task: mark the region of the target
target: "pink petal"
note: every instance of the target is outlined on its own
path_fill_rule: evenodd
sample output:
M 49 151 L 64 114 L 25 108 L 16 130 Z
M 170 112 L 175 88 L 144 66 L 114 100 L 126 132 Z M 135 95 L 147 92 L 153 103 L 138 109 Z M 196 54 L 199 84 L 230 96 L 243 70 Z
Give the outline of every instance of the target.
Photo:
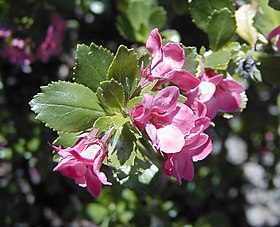
M 220 75 L 216 75 L 212 77 L 210 77 L 207 81 L 212 83 L 216 86 L 220 85 L 219 84 L 223 79 L 223 74 L 218 74 Z
M 196 117 L 191 109 L 186 105 L 178 102 L 176 108 L 177 113 L 174 116 L 171 122 L 175 126 L 184 134 L 188 134 L 195 125 L 195 121 Z
M 184 52 L 183 48 L 179 47 L 181 46 L 175 43 L 167 43 L 163 48 L 163 56 L 164 54 L 163 60 L 165 63 L 166 64 L 172 65 L 173 70 L 174 69 L 178 69 L 183 67 L 185 59 Z
M 98 177 L 94 174 L 93 173 L 91 169 L 89 168 L 87 168 L 85 175 L 85 177 L 88 189 L 91 194 L 92 195 L 96 197 L 97 196 L 100 194 L 102 188 L 102 184 Z
M 162 40 L 157 28 L 156 28 L 151 31 L 147 41 L 146 44 L 146 48 L 151 52 L 154 59 L 153 59 L 151 67 L 153 68 L 158 62 L 161 58 L 162 60 Z
M 160 112 L 168 111 L 169 109 L 173 109 L 175 106 L 179 97 L 179 89 L 176 87 L 174 86 L 170 86 L 163 89 L 156 95 L 154 99 L 153 104 L 154 109 L 155 109 Z
M 241 93 L 245 91 L 245 88 L 241 84 L 234 80 L 230 79 L 224 79 L 220 84 L 221 88 L 226 91 Z
M 159 147 L 162 152 L 167 153 L 175 153 L 180 152 L 183 147 L 185 142 L 184 140 L 184 136 L 180 130 L 176 127 L 172 125 L 167 125 L 169 126 L 166 126 L 157 130 L 157 135 L 159 142 Z
M 181 69 L 182 70 L 175 70 L 171 71 L 168 75 L 169 79 L 167 80 L 170 81 L 177 85 L 179 88 L 185 91 L 188 91 L 198 86 L 200 82 L 200 80 L 185 70 Z
M 212 151 L 212 143 L 210 138 L 208 136 L 208 138 L 207 142 L 203 144 L 203 146 L 198 148 L 194 151 L 192 151 L 192 155 L 193 155 L 192 157 L 193 161 L 198 161 L 202 160 L 208 156 Z
M 278 35 L 280 35 L 280 26 L 277 27 L 270 32 L 267 38 L 269 39 L 267 40 L 270 40 L 274 37 Z

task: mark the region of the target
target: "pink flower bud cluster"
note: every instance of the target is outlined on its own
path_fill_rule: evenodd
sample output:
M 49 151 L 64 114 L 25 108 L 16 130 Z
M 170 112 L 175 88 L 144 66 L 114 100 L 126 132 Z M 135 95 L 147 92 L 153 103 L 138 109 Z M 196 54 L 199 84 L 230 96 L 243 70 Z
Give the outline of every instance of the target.
M 244 87 L 236 81 L 229 79 L 224 79 L 222 75 L 215 75 L 214 71 L 210 70 L 206 70 L 200 77 L 195 77 L 182 68 L 185 61 L 184 50 L 177 44 L 169 43 L 162 47 L 162 38 L 156 28 L 150 34 L 146 46 L 151 53 L 153 58 L 151 62 L 146 68 L 141 70 L 142 79 L 139 86 L 144 86 L 151 81 L 158 80 L 154 88 L 159 89 L 161 85 L 171 82 L 177 86 L 169 86 L 164 88 L 154 97 L 149 94 L 144 94 L 144 101 L 133 109 L 131 116 L 136 126 L 147 134 L 155 148 L 164 155 L 165 159 L 164 164 L 164 171 L 165 175 L 175 177 L 181 185 L 181 179 L 190 180 L 194 177 L 193 161 L 203 160 L 212 150 L 212 143 L 210 137 L 204 132 L 210 125 L 212 119 L 216 116 L 219 111 L 228 112 L 235 112 L 240 108 L 241 100 L 241 95 L 244 91 Z M 186 96 L 187 100 L 185 103 L 179 102 L 179 94 Z
M 107 185 L 111 185 L 111 183 L 107 181 L 106 175 L 100 170 L 103 162 L 108 153 L 107 146 L 107 142 L 111 132 L 104 133 L 106 134 L 101 138 L 98 137 L 98 130 L 94 128 L 93 132 L 81 134 L 79 139 L 73 147 L 67 147 L 67 148 L 52 146 L 55 151 L 57 152 L 60 157 L 58 164 L 54 169 L 54 171 L 60 171 L 62 174 L 75 180 L 76 184 L 82 187 L 87 187 L 92 196 L 97 196 L 101 193 L 102 184 Z
M 51 23 L 48 27 L 46 36 L 37 49 L 37 50 L 33 51 L 34 47 L 36 49 L 35 43 L 29 38 L 28 39 L 12 38 L 13 34 L 12 30 L 8 29 L 0 29 L 0 39 L 4 39 L 4 40 L 0 54 L 1 57 L 7 59 L 14 64 L 31 64 L 35 59 L 39 60 L 43 62 L 47 62 L 52 56 L 57 56 L 61 51 L 61 45 L 63 40 L 66 27 L 66 22 L 57 14 L 53 14 Z

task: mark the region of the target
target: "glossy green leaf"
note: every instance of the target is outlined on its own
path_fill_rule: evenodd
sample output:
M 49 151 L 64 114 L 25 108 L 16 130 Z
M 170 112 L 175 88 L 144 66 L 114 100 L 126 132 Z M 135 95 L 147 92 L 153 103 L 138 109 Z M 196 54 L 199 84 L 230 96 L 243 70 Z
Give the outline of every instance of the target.
M 75 60 L 74 73 L 74 80 L 78 83 L 82 84 L 88 87 L 94 91 L 100 86 L 100 82 L 106 80 L 107 71 L 113 59 L 113 56 L 111 52 L 101 46 L 98 46 L 93 43 L 89 46 L 83 44 L 77 46 L 77 55 Z
M 220 1 L 214 0 L 192 0 L 190 4 L 190 12 L 193 19 L 196 25 L 205 32 L 208 33 L 208 21 L 212 14 L 215 10 L 219 10 L 223 8 L 227 8 L 231 13 L 233 16 L 234 14 L 234 8 L 233 1 L 229 0 L 218 0 Z
M 121 110 L 124 106 L 125 97 L 123 88 L 121 84 L 112 78 L 110 81 L 104 81 L 100 83 L 100 85 L 102 89 L 103 92 L 102 93 L 103 99 L 108 107 L 112 108 L 116 108 Z
M 231 14 L 233 13 L 226 8 L 222 9 L 217 11 L 215 10 L 209 20 L 208 25 L 208 35 L 210 43 L 210 47 L 214 50 L 218 50 L 220 48 L 229 41 L 235 32 L 236 28 L 235 17 Z
M 57 131 L 68 132 L 76 132 L 83 131 L 87 129 L 92 127 L 95 120 L 99 117 L 104 115 L 104 111 L 98 103 L 98 100 L 94 92 L 88 88 L 80 84 L 65 82 L 61 81 L 59 82 L 55 82 L 46 86 L 42 87 L 42 92 L 34 96 L 30 103 L 33 111 L 37 114 L 36 118 L 47 124 L 45 125 Z
M 231 56 L 230 52 L 223 50 L 219 50 L 221 51 L 214 52 L 211 54 L 205 57 L 205 68 L 208 68 L 220 70 L 226 70 L 228 66 L 228 64 L 230 60 Z
M 112 79 L 112 78 L 119 82 L 123 87 L 125 94 L 127 100 L 134 88 L 136 77 L 139 73 L 138 60 L 137 56 L 133 49 L 126 49 L 128 48 L 122 45 L 119 47 L 115 56 L 112 63 L 109 68 L 107 77 L 108 79 Z

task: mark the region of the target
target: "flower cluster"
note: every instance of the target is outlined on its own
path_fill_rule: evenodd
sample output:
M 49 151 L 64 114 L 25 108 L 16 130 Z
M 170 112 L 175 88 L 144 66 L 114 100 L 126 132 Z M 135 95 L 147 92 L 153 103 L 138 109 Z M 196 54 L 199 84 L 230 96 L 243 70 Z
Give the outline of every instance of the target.
M 212 69 L 205 70 L 198 76 L 193 75 L 183 68 L 186 59 L 183 48 L 179 44 L 173 43 L 168 43 L 163 47 L 162 40 L 157 28 L 150 33 L 146 46 L 153 58 L 146 68 L 142 68 L 140 72 L 141 76 L 135 96 L 143 94 L 143 101 L 128 109 L 123 114 L 131 124 L 130 127 L 136 127 L 141 134 L 141 138 L 147 139 L 154 149 L 146 152 L 154 152 L 159 157 L 163 157 L 162 169 L 165 176 L 171 176 L 176 178 L 180 185 L 183 179 L 189 181 L 193 179 L 194 173 L 194 162 L 202 160 L 212 152 L 212 141 L 206 130 L 210 127 L 211 121 L 219 112 L 234 112 L 239 110 L 241 102 L 241 95 L 244 91 L 244 87 L 239 83 L 220 74 L 216 75 Z M 111 185 L 104 173 L 100 171 L 104 158 L 109 154 L 108 149 L 110 142 L 110 137 L 117 131 L 113 127 L 104 132 L 103 136 L 99 135 L 99 130 L 96 128 L 89 132 L 81 134 L 78 140 L 74 146 L 65 148 L 53 146 L 54 150 L 60 155 L 60 161 L 53 171 L 59 171 L 64 175 L 74 179 L 77 184 L 83 187 L 87 186 L 91 194 L 96 196 L 100 193 L 102 185 Z M 154 84 L 152 90 L 145 92 L 144 88 L 150 83 Z M 52 28 L 50 28 L 46 40 L 48 46 L 49 37 L 53 37 Z M 121 141 L 120 147 L 126 146 Z
M 90 193 L 94 196 L 98 196 L 101 191 L 102 184 L 107 185 L 111 185 L 111 183 L 107 181 L 107 177 L 104 173 L 100 171 L 101 166 L 104 159 L 108 153 L 107 146 L 106 144 L 110 135 L 108 131 L 102 138 L 98 139 L 98 130 L 95 129 L 91 132 L 82 134 L 79 139 L 73 147 L 69 147 L 67 148 L 52 146 L 53 148 L 58 154 L 61 157 L 58 164 L 54 169 L 54 171 L 60 171 L 64 175 L 68 177 L 73 178 L 78 185 L 82 187 L 87 187 Z
M 52 56 L 57 56 L 61 51 L 61 47 L 66 27 L 66 22 L 57 14 L 52 15 L 52 20 L 49 26 L 48 25 L 47 33 L 43 41 L 42 41 L 37 48 L 36 45 L 30 38 L 23 39 L 21 38 L 14 38 L 13 35 L 15 32 L 9 29 L 0 29 L 0 39 L 4 39 L 0 52 L 0 56 L 7 59 L 14 64 L 31 64 L 35 59 L 39 60 L 43 62 L 47 62 Z

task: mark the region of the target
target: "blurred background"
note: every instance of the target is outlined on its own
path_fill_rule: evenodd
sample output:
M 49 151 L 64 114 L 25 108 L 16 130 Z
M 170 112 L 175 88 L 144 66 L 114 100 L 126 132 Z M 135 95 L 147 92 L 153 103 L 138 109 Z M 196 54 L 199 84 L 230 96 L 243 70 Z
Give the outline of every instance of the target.
M 72 80 L 72 68 L 74 64 L 76 44 L 81 43 L 102 45 L 114 52 L 121 43 L 134 48 L 143 46 L 150 30 L 149 26 L 138 34 L 126 30 L 137 15 L 133 10 L 132 0 L 40 0 L 0 0 L 0 133 L 0 226 L 154 226 L 218 227 L 237 226 L 280 226 L 280 194 L 279 109 L 280 102 L 279 93 L 279 71 L 275 72 L 275 76 L 272 82 L 268 80 L 262 83 L 246 78 L 248 102 L 245 111 L 228 120 L 221 116 L 214 118 L 215 127 L 208 131 L 214 142 L 213 153 L 201 163 L 195 163 L 195 176 L 192 182 L 184 182 L 180 187 L 175 180 L 163 178 L 157 179 L 144 189 L 127 188 L 120 185 L 108 174 L 113 186 L 103 187 L 101 195 L 96 198 L 91 197 L 87 190 L 79 187 L 70 179 L 64 177 L 58 172 L 53 173 L 54 166 L 52 150 L 48 144 L 54 141 L 58 135 L 35 119 L 35 114 L 30 110 L 29 101 L 40 91 L 40 87 L 57 80 Z M 198 50 L 203 46 L 208 49 L 208 36 L 193 23 L 188 8 L 188 2 L 184 0 L 147 0 L 148 9 L 157 9 L 156 19 L 166 39 L 181 42 L 186 46 L 195 46 Z M 48 45 L 59 45 L 59 52 L 48 49 Z M 235 1 L 236 9 L 249 1 Z M 50 50 L 47 55 L 42 56 L 41 50 Z M 5 49 L 7 44 L 12 44 L 14 49 Z M 277 68 L 277 61 L 267 68 Z M 243 42 L 237 35 L 236 40 Z M 15 54 L 22 57 L 13 58 Z M 251 68 L 245 72 L 250 73 Z

